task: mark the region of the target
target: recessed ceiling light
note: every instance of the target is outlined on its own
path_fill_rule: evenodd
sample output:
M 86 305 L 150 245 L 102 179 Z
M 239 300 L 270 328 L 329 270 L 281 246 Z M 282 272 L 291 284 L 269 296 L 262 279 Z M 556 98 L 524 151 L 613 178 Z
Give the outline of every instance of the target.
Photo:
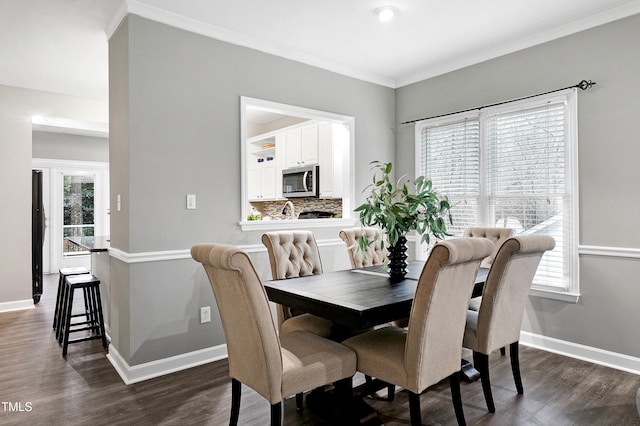
M 375 9 L 374 8 L 374 13 L 378 18 L 381 22 L 385 22 L 391 20 L 396 14 L 398 10 L 397 7 L 388 5 L 386 6 L 382 6 Z

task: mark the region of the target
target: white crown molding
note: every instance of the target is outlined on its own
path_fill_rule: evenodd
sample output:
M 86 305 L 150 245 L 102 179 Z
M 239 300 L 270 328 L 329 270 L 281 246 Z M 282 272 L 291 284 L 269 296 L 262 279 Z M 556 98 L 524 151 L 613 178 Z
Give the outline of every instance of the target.
M 550 352 L 597 364 L 635 374 L 640 374 L 640 358 L 630 356 L 576 343 L 536 334 L 529 332 L 521 331 L 519 342 L 523 345 Z
M 107 358 L 126 385 L 135 383 L 176 372 L 208 363 L 227 358 L 227 349 L 226 344 L 215 346 L 149 362 L 133 366 L 129 366 L 125 360 L 110 343 Z
M 94 170 L 104 170 L 109 168 L 109 162 L 98 162 L 78 160 L 63 160 L 59 159 L 37 158 L 32 158 L 32 168 L 67 168 L 71 167 L 76 168 L 82 168 Z
M 254 49 L 277 56 L 293 60 L 350 77 L 395 89 L 505 55 L 617 20 L 640 13 L 640 0 L 528 37 L 454 61 L 430 67 L 400 78 L 394 79 L 326 60 L 302 51 L 287 48 L 262 39 L 231 31 L 133 0 L 124 0 L 105 30 L 109 40 L 126 16 L 130 13 L 161 23 L 208 37 L 233 44 Z
M 27 299 L 25 300 L 20 300 L 0 303 L 0 313 L 8 312 L 27 309 L 31 309 L 35 307 L 33 299 Z
M 33 130 L 37 131 L 88 136 L 94 137 L 109 138 L 109 124 L 107 123 L 86 121 L 54 117 L 32 116 L 32 126 Z
M 309 53 L 284 47 L 265 40 L 228 30 L 133 0 L 124 0 L 105 30 L 108 40 L 128 14 L 134 14 L 164 24 L 208 37 L 310 65 L 350 77 L 395 89 L 401 87 L 521 50 L 623 18 L 640 13 L 640 0 L 531 36 L 454 61 L 429 67 L 406 76 L 395 79 L 379 75 L 317 57 Z
M 570 35 L 601 25 L 636 14 L 640 13 L 640 0 L 595 15 L 553 28 L 549 30 L 491 49 L 467 56 L 462 59 L 436 65 L 403 77 L 397 78 L 395 89 L 441 75 L 499 57 Z
M 109 23 L 105 29 L 106 37 L 107 35 L 107 40 L 111 40 L 110 39 L 124 19 L 127 15 L 127 0 L 122 0 L 120 7 L 116 11 L 114 15 Z
M 323 69 L 360 80 L 392 88 L 396 87 L 395 81 L 387 77 L 374 74 L 366 71 L 327 60 L 302 51 L 275 44 L 266 40 L 232 31 L 174 13 L 134 0 L 126 0 L 124 8 L 120 8 L 106 31 L 109 39 L 126 15 L 132 14 L 180 29 L 225 42 L 249 48 Z

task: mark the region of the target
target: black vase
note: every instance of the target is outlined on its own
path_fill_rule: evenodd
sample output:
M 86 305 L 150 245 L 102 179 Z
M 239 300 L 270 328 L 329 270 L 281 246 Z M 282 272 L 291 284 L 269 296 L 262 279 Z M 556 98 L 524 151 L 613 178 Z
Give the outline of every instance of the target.
M 407 257 L 406 253 L 407 249 L 406 243 L 407 241 L 404 236 L 400 236 L 396 244 L 390 247 L 389 246 L 388 258 L 389 260 L 388 265 L 390 278 L 392 282 L 397 282 L 403 280 L 406 274 L 406 269 L 407 265 L 406 261 Z

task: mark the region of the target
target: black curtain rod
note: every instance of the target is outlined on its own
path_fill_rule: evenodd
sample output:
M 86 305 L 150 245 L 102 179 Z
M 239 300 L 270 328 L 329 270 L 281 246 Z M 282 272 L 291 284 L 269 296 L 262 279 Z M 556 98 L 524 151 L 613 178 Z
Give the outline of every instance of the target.
M 506 101 L 495 103 L 473 108 L 458 111 L 434 116 L 423 118 L 413 120 L 400 123 L 402 125 L 406 124 L 410 124 L 429 119 L 438 118 L 457 114 L 467 112 L 484 109 L 485 108 L 501 105 L 521 100 L 527 99 L 552 93 L 568 89 L 575 88 L 579 88 L 583 90 L 590 88 L 597 83 L 590 80 L 581 80 L 578 84 L 559 89 L 549 91 L 542 93 L 537 94 Z

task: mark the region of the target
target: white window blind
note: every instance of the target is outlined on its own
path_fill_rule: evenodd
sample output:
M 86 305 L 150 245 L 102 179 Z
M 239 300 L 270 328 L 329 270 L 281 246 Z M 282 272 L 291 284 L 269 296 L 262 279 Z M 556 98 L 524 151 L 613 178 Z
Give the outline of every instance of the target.
M 563 258 L 565 235 L 570 229 L 566 224 L 567 174 L 567 105 L 562 99 L 546 105 L 487 115 L 486 122 L 487 166 L 488 174 L 488 203 L 489 215 L 497 225 L 515 227 L 518 233 L 529 234 L 545 234 L 553 236 L 556 241 L 556 249 L 545 254 L 537 272 L 534 282 L 541 285 L 565 289 L 568 277 Z
M 462 236 L 464 229 L 477 223 L 479 212 L 480 182 L 480 130 L 478 118 L 464 118 L 455 122 L 423 127 L 421 138 L 424 143 L 420 144 L 422 148 L 420 174 L 430 178 L 438 192 L 448 197 L 450 202 L 453 225 L 448 225 L 448 231 L 457 236 Z
M 448 228 L 453 235 L 461 236 L 467 227 L 476 226 L 515 228 L 518 234 L 546 234 L 555 237 L 556 248 L 544 256 L 534 280 L 534 287 L 540 290 L 578 294 L 577 241 L 577 138 L 575 89 L 497 106 L 474 113 L 422 121 L 416 124 L 417 171 L 432 180 L 437 191 L 449 197 L 454 224 Z

